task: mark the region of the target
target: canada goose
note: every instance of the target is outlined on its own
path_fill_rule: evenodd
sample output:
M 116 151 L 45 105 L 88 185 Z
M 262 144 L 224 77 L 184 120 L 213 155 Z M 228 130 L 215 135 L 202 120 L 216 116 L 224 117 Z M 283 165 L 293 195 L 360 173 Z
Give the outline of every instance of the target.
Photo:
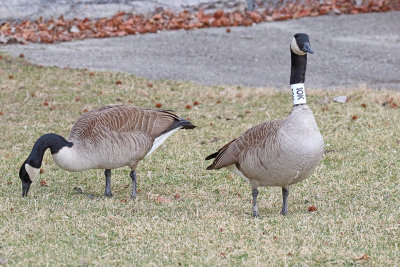
M 19 174 L 22 184 L 22 196 L 26 196 L 31 184 L 39 173 L 40 168 L 45 150 L 50 147 L 53 159 L 58 166 L 67 171 L 77 172 L 92 169 L 105 169 L 106 184 L 105 189 L 105 196 L 112 196 L 111 189 L 111 169 L 127 166 L 131 168 L 130 175 L 133 187 L 132 198 L 136 198 L 136 168 L 139 161 L 159 147 L 167 138 L 179 129 L 192 129 L 196 127 L 189 122 L 179 117 L 167 110 L 155 109 L 149 109 L 140 107 L 119 105 L 109 105 L 85 113 L 76 121 L 71 130 L 68 141 L 61 136 L 51 133 L 41 136 L 35 143 L 29 156 L 21 166 Z
M 253 204 L 252 208 L 254 217 L 258 217 L 257 198 L 259 186 L 278 186 L 282 187 L 283 202 L 281 214 L 286 215 L 288 211 L 287 206 L 287 198 L 289 194 L 289 186 L 306 178 L 311 174 L 318 164 L 323 154 L 324 142 L 316 123 L 312 112 L 306 103 L 304 86 L 307 58 L 307 53 L 314 53 L 310 46 L 308 34 L 300 33 L 294 35 L 290 45 L 291 55 L 291 68 L 290 83 L 292 92 L 293 106 L 291 113 L 286 119 L 270 121 L 258 125 L 248 130 L 238 138 L 225 145 L 217 152 L 208 156 L 205 160 L 216 159 L 206 170 L 219 169 L 225 167 L 232 172 L 249 181 L 252 187 Z

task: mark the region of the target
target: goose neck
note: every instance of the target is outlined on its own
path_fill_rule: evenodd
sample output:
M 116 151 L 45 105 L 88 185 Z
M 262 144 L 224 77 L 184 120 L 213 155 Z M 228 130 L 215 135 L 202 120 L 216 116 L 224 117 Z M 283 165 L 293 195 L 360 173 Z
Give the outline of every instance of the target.
M 290 82 L 291 86 L 293 84 L 304 83 L 305 81 L 305 77 L 307 62 L 307 54 L 301 55 L 295 54 L 292 50 L 291 53 L 291 67 Z
M 295 106 L 299 105 L 306 104 L 306 99 L 304 83 L 305 81 L 305 77 L 307 61 L 307 54 L 299 55 L 291 51 L 291 68 L 290 83 L 292 94 L 293 105 Z
M 47 149 L 50 148 L 52 154 L 56 153 L 61 149 L 66 146 L 68 147 L 72 147 L 73 143 L 67 141 L 66 139 L 59 135 L 51 133 L 42 136 L 36 141 L 28 158 L 26 161 L 26 163 L 35 168 L 40 168 L 40 167 L 42 163 L 44 154 Z

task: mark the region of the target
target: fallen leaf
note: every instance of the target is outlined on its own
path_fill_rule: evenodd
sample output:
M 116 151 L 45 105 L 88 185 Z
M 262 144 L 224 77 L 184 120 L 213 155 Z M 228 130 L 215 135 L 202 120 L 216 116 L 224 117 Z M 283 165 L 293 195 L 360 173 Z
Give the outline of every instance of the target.
M 47 188 L 48 185 L 46 181 L 45 180 L 41 180 L 40 183 L 41 186 L 46 186 Z
M 317 210 L 316 206 L 313 205 L 308 207 L 308 211 L 312 212 L 317 211 Z
M 123 203 L 127 203 L 127 199 L 121 199 L 120 202 Z
M 220 17 L 224 16 L 224 12 L 222 10 L 218 10 L 214 13 L 213 17 L 214 15 L 214 18 L 222 18 Z
M 171 202 L 171 199 L 165 197 L 161 195 L 157 197 L 156 201 L 159 203 L 166 203 Z
M 354 259 L 357 260 L 368 260 L 371 258 L 366 254 L 362 255 L 361 257 Z
M 160 103 L 156 103 L 155 106 L 157 108 L 161 108 L 162 106 L 162 104 Z
M 393 102 L 392 104 L 391 102 L 391 108 L 398 108 L 398 105 L 397 104 Z

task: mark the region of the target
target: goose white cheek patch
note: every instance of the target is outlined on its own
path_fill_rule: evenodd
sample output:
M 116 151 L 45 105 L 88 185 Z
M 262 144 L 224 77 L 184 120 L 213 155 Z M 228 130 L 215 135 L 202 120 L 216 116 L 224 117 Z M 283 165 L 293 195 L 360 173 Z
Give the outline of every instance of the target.
M 40 168 L 37 168 L 33 167 L 26 163 L 25 165 L 25 169 L 28 174 L 30 179 L 33 183 L 34 181 L 39 174 L 40 170 Z
M 306 97 L 305 92 L 304 83 L 298 83 L 296 84 L 292 84 L 291 87 L 292 93 L 293 105 L 301 104 L 305 104 L 306 102 Z

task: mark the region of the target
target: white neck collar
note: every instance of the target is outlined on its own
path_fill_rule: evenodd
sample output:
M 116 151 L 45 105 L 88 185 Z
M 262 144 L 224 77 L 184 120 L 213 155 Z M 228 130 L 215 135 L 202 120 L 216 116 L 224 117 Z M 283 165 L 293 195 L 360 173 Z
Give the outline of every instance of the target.
M 291 84 L 292 95 L 293 105 L 304 104 L 306 103 L 306 97 L 305 92 L 304 83 L 298 83 L 296 84 Z

